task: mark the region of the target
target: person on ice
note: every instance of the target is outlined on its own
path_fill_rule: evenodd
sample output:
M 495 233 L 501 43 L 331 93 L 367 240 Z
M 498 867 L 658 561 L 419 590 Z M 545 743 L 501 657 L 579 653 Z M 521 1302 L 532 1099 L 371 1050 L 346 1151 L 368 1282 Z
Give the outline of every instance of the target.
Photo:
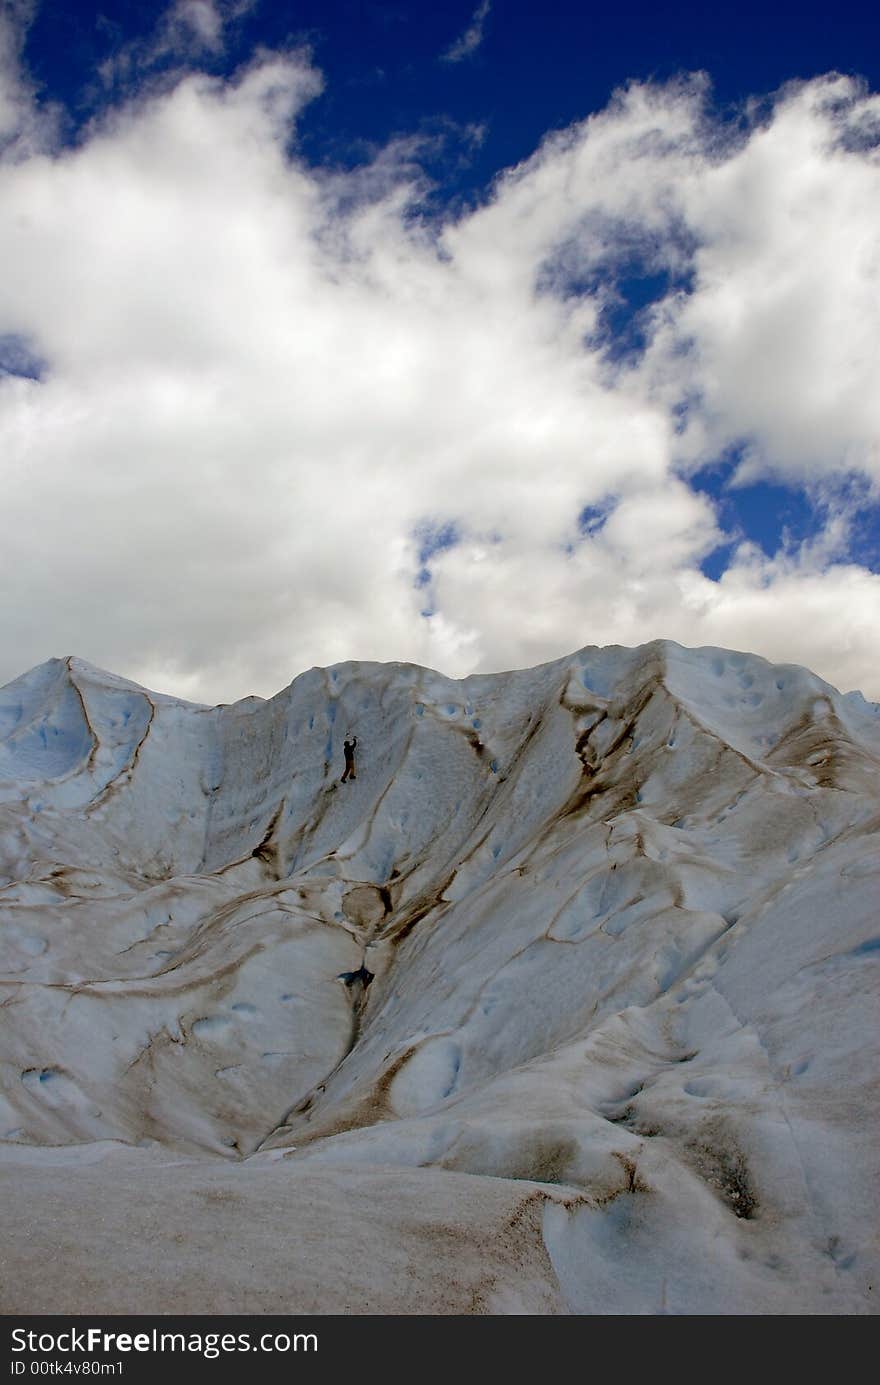
M 344 783 L 349 778 L 356 779 L 355 752 L 357 744 L 357 737 L 353 737 L 351 740 L 345 739 L 344 744 L 345 770 L 340 781 Z

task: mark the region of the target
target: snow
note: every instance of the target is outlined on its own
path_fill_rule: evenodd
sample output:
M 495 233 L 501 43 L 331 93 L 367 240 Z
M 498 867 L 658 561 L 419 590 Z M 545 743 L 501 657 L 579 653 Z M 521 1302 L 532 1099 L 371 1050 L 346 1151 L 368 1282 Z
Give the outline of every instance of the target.
M 878 1290 L 877 1113 L 880 716 L 860 695 L 842 695 L 808 671 L 721 649 L 689 650 L 661 640 L 638 649 L 589 649 L 532 670 L 454 680 L 410 665 L 351 663 L 305 673 L 275 698 L 210 709 L 155 694 L 75 659 L 51 660 L 0 691 L 0 1179 L 11 1211 L 2 1252 L 2 1311 L 280 1312 L 871 1313 Z M 343 738 L 358 735 L 358 779 L 341 785 Z

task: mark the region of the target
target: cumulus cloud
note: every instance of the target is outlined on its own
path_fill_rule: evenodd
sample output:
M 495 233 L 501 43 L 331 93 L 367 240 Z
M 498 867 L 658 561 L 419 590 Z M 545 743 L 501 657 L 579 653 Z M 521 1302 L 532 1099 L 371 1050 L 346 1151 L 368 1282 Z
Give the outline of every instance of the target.
M 481 0 L 471 19 L 470 23 L 464 31 L 443 55 L 443 61 L 451 63 L 457 63 L 472 57 L 483 42 L 485 27 L 491 8 L 491 0 Z
M 736 445 L 748 476 L 778 474 L 828 496 L 855 475 L 866 492 L 878 485 L 877 288 L 878 161 L 870 133 L 877 101 L 854 83 L 833 77 L 781 92 L 770 109 L 732 129 L 713 120 L 704 81 L 628 88 L 601 114 L 547 140 L 532 158 L 499 179 L 480 207 L 443 219 L 428 210 L 416 145 L 400 140 L 364 171 L 328 175 L 296 154 L 295 123 L 322 83 L 305 54 L 260 54 L 231 80 L 191 72 L 109 109 L 76 146 L 0 163 L 0 336 L 40 369 L 0 371 L 3 591 L 0 679 L 52 654 L 72 652 L 159 688 L 210 700 L 274 691 L 304 667 L 348 658 L 411 659 L 456 673 L 528 664 L 591 643 L 633 643 L 660 636 L 736 646 L 807 664 L 834 681 L 880 695 L 874 672 L 880 624 L 880 577 L 850 560 L 841 507 L 827 504 L 823 537 L 768 557 L 739 541 L 720 582 L 704 577 L 699 563 L 723 539 L 714 502 L 691 485 L 695 471 Z M 608 336 L 608 311 L 633 268 L 667 277 L 669 290 L 643 312 L 644 349 L 620 358 Z
M 679 302 L 668 329 L 679 343 L 690 343 L 702 405 L 695 455 L 700 459 L 738 437 L 749 444 L 740 480 L 770 471 L 797 481 L 847 469 L 880 478 L 880 392 L 877 387 L 880 334 L 880 242 L 867 228 L 880 217 L 880 165 L 876 149 L 853 149 L 848 137 L 880 110 L 878 98 L 867 98 L 843 78 L 795 88 L 776 104 L 773 117 L 733 154 L 681 187 L 682 213 L 700 239 L 694 264 L 697 291 Z M 661 333 L 654 349 L 659 358 L 669 348 L 669 336 Z

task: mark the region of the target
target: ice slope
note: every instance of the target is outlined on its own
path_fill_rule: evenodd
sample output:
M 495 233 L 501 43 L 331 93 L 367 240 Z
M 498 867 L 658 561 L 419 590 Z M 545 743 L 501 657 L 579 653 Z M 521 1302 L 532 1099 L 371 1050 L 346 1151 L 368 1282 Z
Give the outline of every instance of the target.
M 743 654 L 657 642 L 638 649 L 592 648 L 532 670 L 453 681 L 410 665 L 345 664 L 304 674 L 277 697 L 210 709 L 159 696 L 75 659 L 52 660 L 0 690 L 0 1177 L 13 1197 L 0 1294 L 5 1311 L 127 1310 L 170 1311 L 175 1268 L 203 1262 L 190 1311 L 247 1310 L 569 1312 L 874 1312 L 878 1267 L 877 975 L 880 958 L 880 712 L 857 694 L 842 695 L 808 671 Z M 72 1288 L 97 1210 L 114 1233 L 87 1301 Z M 135 1188 L 151 1188 L 153 1242 L 127 1238 Z M 238 1236 L 251 1248 L 237 1268 L 212 1268 L 211 1246 Z M 340 785 L 342 739 L 359 736 L 358 779 Z M 274 1199 L 285 1230 L 265 1210 Z

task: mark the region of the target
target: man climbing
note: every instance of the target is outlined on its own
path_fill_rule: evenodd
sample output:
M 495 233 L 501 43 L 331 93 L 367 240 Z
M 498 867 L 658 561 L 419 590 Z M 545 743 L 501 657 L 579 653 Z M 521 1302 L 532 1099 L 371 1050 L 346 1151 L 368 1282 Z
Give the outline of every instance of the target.
M 345 770 L 340 781 L 344 783 L 349 778 L 356 779 L 355 752 L 357 744 L 357 737 L 353 737 L 351 740 L 345 739 L 344 744 Z

